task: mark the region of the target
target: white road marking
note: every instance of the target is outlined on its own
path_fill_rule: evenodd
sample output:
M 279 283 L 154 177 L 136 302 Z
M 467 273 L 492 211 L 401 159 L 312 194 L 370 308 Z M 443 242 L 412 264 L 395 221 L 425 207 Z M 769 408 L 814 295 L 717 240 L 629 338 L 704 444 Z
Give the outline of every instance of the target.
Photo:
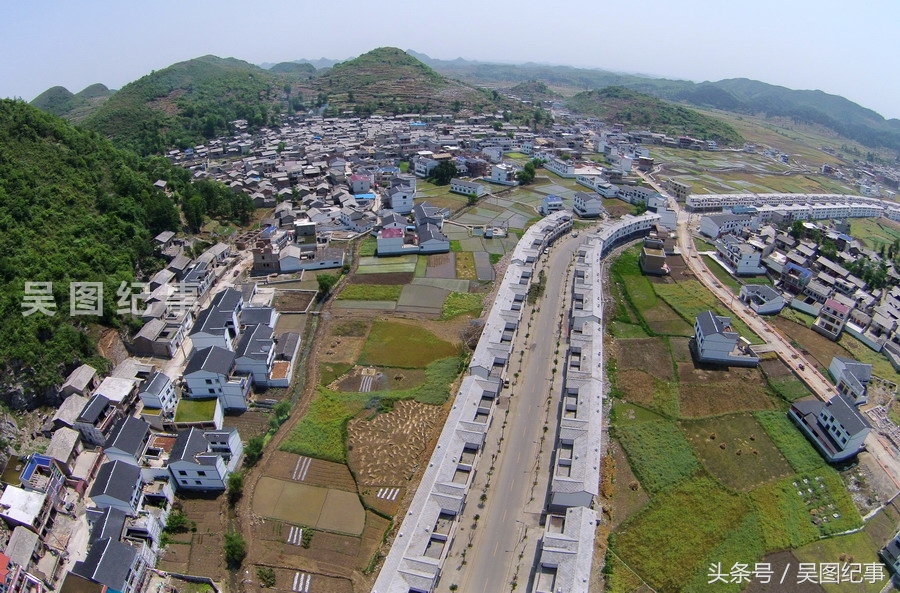
M 304 481 L 311 465 L 312 459 L 310 458 L 301 456 L 298 460 L 296 465 L 292 474 L 292 479 L 296 481 Z

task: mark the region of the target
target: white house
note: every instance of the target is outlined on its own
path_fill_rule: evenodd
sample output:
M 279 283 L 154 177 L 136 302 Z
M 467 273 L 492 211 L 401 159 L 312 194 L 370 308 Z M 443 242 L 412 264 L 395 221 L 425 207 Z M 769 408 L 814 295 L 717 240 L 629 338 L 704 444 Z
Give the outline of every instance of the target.
M 574 163 L 570 160 L 565 160 L 554 157 L 544 162 L 543 167 L 551 171 L 564 178 L 576 178 Z
M 481 197 L 485 192 L 484 186 L 476 182 L 465 181 L 454 177 L 450 182 L 450 192 L 468 196 Z
M 418 243 L 420 253 L 429 254 L 442 253 L 446 253 L 450 251 L 450 243 L 448 238 L 442 234 L 441 230 L 433 224 L 428 223 L 417 227 Z
M 390 209 L 399 214 L 408 214 L 412 210 L 416 193 L 416 176 L 401 175 L 391 179 L 390 185 L 387 194 L 387 198 L 385 207 Z
M 845 395 L 836 395 L 826 403 L 816 400 L 797 401 L 791 407 L 788 413 L 789 418 L 794 422 L 827 460 L 832 463 L 840 462 L 852 458 L 863 449 L 866 437 L 871 429 L 870 424 Z
M 867 403 L 867 387 L 872 377 L 872 365 L 859 362 L 853 359 L 842 357 L 834 357 L 829 367 L 829 372 L 835 381 L 838 392 L 846 397 L 857 406 Z
M 760 285 L 748 284 L 742 286 L 740 290 L 740 299 L 748 305 L 752 310 L 761 315 L 770 314 L 777 314 L 786 304 L 784 298 L 777 290 L 765 285 Z
M 513 186 L 518 185 L 517 170 L 512 164 L 503 163 L 492 164 L 489 180 L 493 183 L 509 186 Z
M 160 409 L 165 412 L 169 412 L 173 411 L 177 402 L 177 396 L 172 380 L 164 373 L 156 371 L 145 380 L 139 388 L 138 394 L 144 406 L 148 408 Z
M 243 447 L 237 429 L 212 430 L 206 431 L 194 428 L 179 433 L 169 457 L 168 468 L 177 490 L 225 490 L 228 475 L 237 467 L 243 451 Z
M 245 375 L 250 375 L 254 384 L 258 386 L 267 386 L 272 368 L 275 352 L 272 328 L 263 324 L 259 324 L 246 327 L 237 345 L 235 353 L 235 372 Z
M 99 508 L 115 508 L 130 516 L 136 516 L 141 502 L 142 486 L 141 471 L 139 467 L 119 460 L 105 462 L 100 468 L 89 493 L 90 500 Z
M 720 237 L 715 244 L 717 253 L 721 259 L 727 263 L 737 276 L 752 276 L 765 273 L 765 269 L 761 264 L 761 253 L 748 243 L 731 234 L 727 234 Z
M 583 218 L 592 218 L 600 216 L 605 213 L 605 209 L 602 204 L 602 200 L 598 195 L 584 192 L 577 192 L 574 198 L 573 209 L 576 214 Z
M 247 400 L 250 392 L 251 380 L 249 376 L 235 374 L 235 353 L 223 348 L 213 347 L 196 351 L 189 361 L 184 372 L 185 389 L 184 396 L 196 399 L 207 399 L 218 398 L 225 410 L 247 410 Z
M 563 201 L 561 197 L 552 194 L 544 197 L 540 206 L 539 211 L 541 215 L 546 216 L 550 214 L 564 209 Z
M 753 228 L 754 221 L 750 215 L 746 214 L 721 214 L 701 217 L 699 233 L 711 238 L 717 238 L 722 235 L 728 233 L 734 233 L 738 234 L 745 228 Z
M 240 330 L 239 316 L 244 305 L 242 292 L 229 288 L 216 294 L 209 306 L 201 311 L 190 333 L 194 350 L 199 350 L 212 347 L 216 347 L 233 350 L 233 341 L 239 336 Z
M 759 358 L 755 355 L 746 353 L 744 348 L 739 347 L 740 337 L 731 327 L 731 318 L 716 315 L 711 311 L 704 311 L 697 316 L 695 323 L 695 333 L 694 344 L 699 362 L 740 366 L 756 366 L 759 362 Z
M 656 191 L 651 188 L 640 186 L 619 186 L 617 192 L 617 197 L 626 202 L 632 204 L 637 204 L 641 203 L 645 204 L 649 204 L 652 198 L 659 195 Z

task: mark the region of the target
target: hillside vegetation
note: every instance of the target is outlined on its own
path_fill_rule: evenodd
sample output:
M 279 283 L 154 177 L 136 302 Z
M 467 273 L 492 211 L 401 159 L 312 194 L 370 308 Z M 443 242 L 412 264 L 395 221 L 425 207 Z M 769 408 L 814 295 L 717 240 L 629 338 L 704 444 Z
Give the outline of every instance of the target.
M 31 105 L 37 108 L 67 119 L 74 122 L 80 121 L 102 105 L 115 91 L 109 89 L 103 84 L 97 83 L 89 86 L 74 95 L 66 88 L 59 86 L 52 87 L 31 101 Z
M 231 58 L 225 59 L 214 56 L 206 56 L 176 64 L 152 73 L 126 85 L 82 122 L 86 127 L 114 140 L 118 146 L 130 148 L 142 154 L 161 153 L 173 145 L 183 148 L 229 132 L 229 123 L 238 119 L 247 120 L 252 127 L 271 124 L 276 114 L 293 108 L 284 87 L 296 79 L 296 75 L 272 73 L 252 64 Z
M 731 125 L 682 106 L 673 104 L 621 87 L 606 87 L 605 89 L 582 92 L 567 100 L 566 106 L 574 112 L 595 116 L 609 123 L 622 123 L 633 128 L 643 128 L 672 135 L 687 135 L 706 140 L 712 140 L 724 145 L 736 145 L 742 143 L 743 139 Z
M 164 230 L 181 230 L 179 202 L 198 216 L 243 216 L 230 190 L 218 183 L 191 184 L 189 171 L 177 168 L 161 157 L 146 159 L 118 149 L 97 134 L 75 128 L 63 120 L 18 101 L 2 100 L 0 104 L 0 319 L 0 367 L 3 371 L 0 396 L 21 406 L 51 401 L 55 390 L 72 367 L 83 361 L 104 366 L 86 329 L 93 322 L 116 327 L 126 321 L 115 314 L 118 304 L 117 290 L 121 283 L 146 277 L 164 265 L 153 252 L 152 237 Z M 104 304 L 102 316 L 70 316 L 69 282 L 103 282 Z M 23 317 L 25 282 L 51 282 L 56 311 L 52 317 L 39 312 Z M 172 191 L 171 197 L 152 186 L 157 179 L 166 179 Z

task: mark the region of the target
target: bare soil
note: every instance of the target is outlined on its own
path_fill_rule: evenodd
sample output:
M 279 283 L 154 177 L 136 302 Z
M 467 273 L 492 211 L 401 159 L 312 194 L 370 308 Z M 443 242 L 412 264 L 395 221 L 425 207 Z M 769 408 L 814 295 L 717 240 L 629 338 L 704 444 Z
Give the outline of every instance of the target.
M 639 370 L 665 381 L 671 381 L 674 377 L 674 371 L 670 353 L 663 338 L 642 338 L 634 339 L 618 340 L 618 353 L 617 364 L 620 369 L 634 369 Z
M 709 370 L 695 367 L 691 362 L 678 364 L 681 383 L 679 393 L 680 412 L 683 417 L 692 418 L 721 415 L 733 412 L 772 409 L 776 407 L 766 390 L 765 381 L 757 369 L 739 368 L 732 368 L 728 370 Z

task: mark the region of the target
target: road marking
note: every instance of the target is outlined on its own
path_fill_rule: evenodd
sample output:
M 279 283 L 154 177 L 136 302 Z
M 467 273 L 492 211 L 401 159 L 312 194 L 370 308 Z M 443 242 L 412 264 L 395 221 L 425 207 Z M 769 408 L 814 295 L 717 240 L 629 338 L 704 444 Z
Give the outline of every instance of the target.
M 287 543 L 293 545 L 298 546 L 302 544 L 302 539 L 303 529 L 299 527 L 295 526 L 290 526 L 289 534 L 287 539 Z

